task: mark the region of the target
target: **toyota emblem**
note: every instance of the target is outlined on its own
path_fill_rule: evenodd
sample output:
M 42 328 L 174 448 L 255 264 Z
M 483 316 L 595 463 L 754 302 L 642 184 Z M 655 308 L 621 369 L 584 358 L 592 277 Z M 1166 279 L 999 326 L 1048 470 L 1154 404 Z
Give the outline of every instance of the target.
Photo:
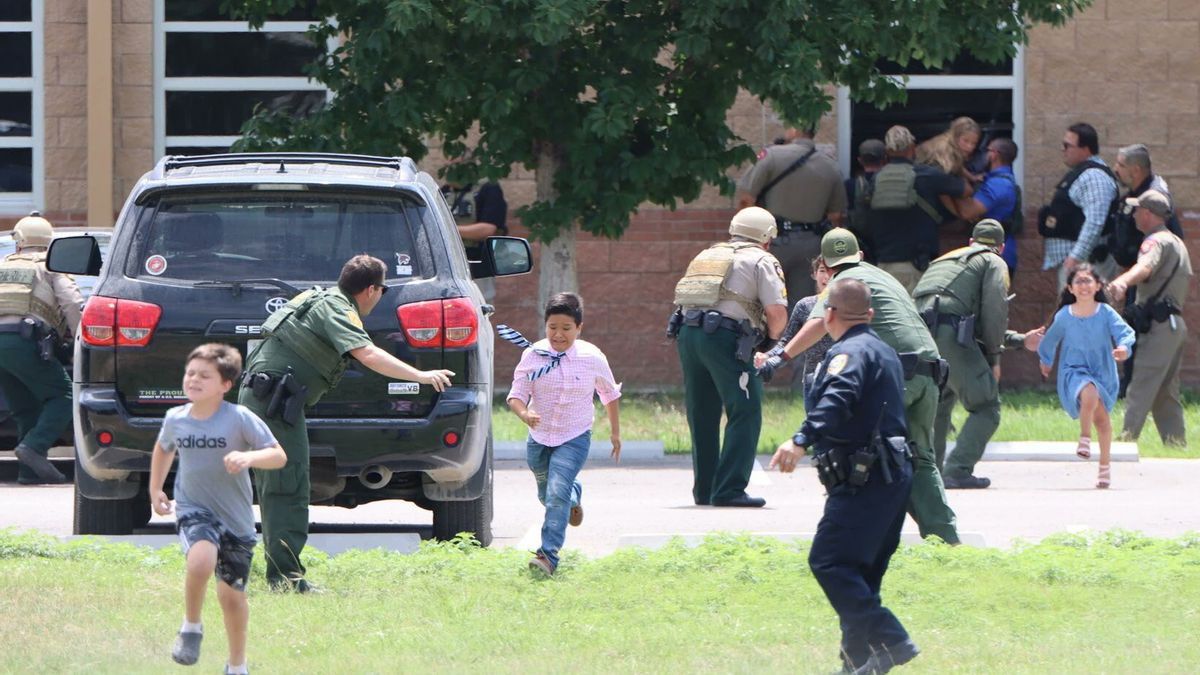
M 288 300 L 287 298 L 280 296 L 270 298 L 266 301 L 265 306 L 266 309 L 269 314 L 274 312 L 282 308 L 287 304 Z

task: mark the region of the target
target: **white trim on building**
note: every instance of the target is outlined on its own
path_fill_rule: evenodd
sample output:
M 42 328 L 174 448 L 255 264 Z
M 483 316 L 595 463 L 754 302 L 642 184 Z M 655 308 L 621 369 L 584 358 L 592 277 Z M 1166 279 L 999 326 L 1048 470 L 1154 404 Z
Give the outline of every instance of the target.
M 0 136 L 0 149 L 29 149 L 31 153 L 31 190 L 27 192 L 0 192 L 0 215 L 26 215 L 33 209 L 44 210 L 44 155 L 45 133 L 44 88 L 44 0 L 31 0 L 31 20 L 26 22 L 0 22 L 0 34 L 11 33 L 29 33 L 31 37 L 31 71 L 28 77 L 0 78 L 0 92 L 30 92 L 30 136 Z

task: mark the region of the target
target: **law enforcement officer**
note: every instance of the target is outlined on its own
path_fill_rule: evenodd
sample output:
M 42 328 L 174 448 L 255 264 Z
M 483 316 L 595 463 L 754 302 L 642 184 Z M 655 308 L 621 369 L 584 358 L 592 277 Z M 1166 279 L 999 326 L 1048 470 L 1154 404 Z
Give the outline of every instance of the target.
M 1056 186 L 1050 202 L 1038 211 L 1038 231 L 1044 238 L 1044 253 L 1043 270 L 1057 268 L 1058 288 L 1065 288 L 1067 275 L 1081 263 L 1094 262 L 1099 273 L 1106 278 L 1113 277 L 1114 265 L 1106 254 L 1102 260 L 1092 254 L 1098 244 L 1106 221 L 1118 196 L 1117 182 L 1115 176 L 1100 156 L 1098 135 L 1094 127 L 1086 123 L 1077 123 L 1070 126 L 1064 134 L 1062 142 L 1063 159 L 1069 170 Z
M 843 278 L 833 281 L 824 302 L 824 325 L 835 342 L 825 357 L 806 402 L 808 415 L 792 439 L 780 445 L 769 465 L 786 473 L 793 471 L 801 454 L 811 453 L 820 479 L 828 493 L 824 514 L 818 525 L 809 554 L 809 566 L 840 619 L 842 632 L 841 653 L 846 672 L 878 673 L 907 662 L 920 653 L 901 623 L 880 601 L 881 584 L 890 559 L 898 545 L 912 480 L 911 456 L 906 440 L 903 369 L 897 353 L 871 329 L 871 290 L 860 280 Z
M 1179 372 L 1187 336 L 1187 328 L 1182 312 L 1193 270 L 1187 249 L 1183 241 L 1167 229 L 1166 223 L 1171 214 L 1170 202 L 1166 196 L 1156 190 L 1148 190 L 1136 198 L 1129 198 L 1139 230 L 1145 235 L 1136 264 L 1107 287 L 1115 303 L 1120 303 L 1129 287 L 1137 285 L 1137 301 L 1130 312 L 1131 324 L 1137 333 L 1136 361 L 1126 396 L 1126 406 L 1121 439 L 1137 440 L 1148 414 L 1153 412 L 1155 424 L 1164 443 L 1182 446 L 1186 444 L 1185 426 L 1180 394 Z
M 463 185 L 448 182 L 441 188 L 456 222 L 458 231 L 464 243 L 468 260 L 478 261 L 483 259 L 483 247 L 488 236 L 506 235 L 507 203 L 501 186 L 493 181 Z M 495 280 L 491 276 L 475 280 L 487 303 L 493 303 L 495 296 Z
M 936 535 L 951 544 L 959 543 L 955 514 L 948 505 L 942 481 L 932 448 L 933 427 L 938 405 L 939 385 L 945 379 L 947 367 L 908 293 L 893 276 L 874 266 L 864 262 L 856 238 L 848 230 L 837 228 L 824 235 L 821 245 L 821 257 L 834 274 L 834 279 L 857 279 L 866 283 L 871 290 L 871 305 L 874 311 L 871 327 L 883 340 L 900 354 L 906 379 L 904 400 L 906 423 L 915 453 L 913 487 L 909 502 L 909 511 L 918 525 L 921 536 Z M 823 302 L 817 301 L 807 322 L 781 353 L 766 360 L 762 369 L 772 370 L 814 345 L 826 331 L 822 320 L 824 313 Z
M 420 371 L 374 345 L 360 318 L 374 309 L 388 289 L 384 282 L 386 267 L 380 259 L 360 254 L 343 265 L 336 289 L 314 289 L 299 295 L 269 317 L 263 325 L 264 340 L 250 353 L 238 400 L 265 420 L 289 458 L 285 468 L 277 470 L 255 470 L 255 481 L 259 496 L 268 582 L 275 588 L 293 588 L 301 593 L 309 589 L 299 557 L 307 539 L 310 487 L 309 444 L 303 407 L 315 405 L 340 379 L 351 358 L 386 377 L 418 382 L 443 392 L 454 372 L 446 370 Z
M 1001 224 L 994 219 L 984 219 L 975 226 L 968 246 L 947 253 L 930 265 L 913 292 L 916 305 L 934 337 L 940 354 L 949 364 L 947 387 L 942 390 L 934 430 L 934 447 L 936 462 L 942 469 L 946 489 L 985 488 L 991 484 L 989 478 L 973 476 L 974 468 L 1000 421 L 1000 405 L 997 374 L 1000 354 L 1005 347 L 1019 347 L 1025 344 L 1026 336 L 1007 330 L 1009 282 L 1005 263 L 1001 255 L 1005 245 L 1005 233 Z M 958 434 L 954 452 L 943 461 L 952 410 L 959 399 L 969 414 Z
M 739 209 L 758 204 L 776 217 L 778 237 L 771 242 L 769 250 L 779 261 L 784 272 L 790 304 L 815 292 L 810 272 L 812 259 L 818 256 L 820 237 L 828 223 L 839 224 L 846 209 L 846 198 L 841 175 L 834 161 L 817 150 L 813 138 L 813 130 L 790 128 L 784 133 L 788 143 L 765 148 L 754 166 L 739 180 L 737 202 Z
M 19 461 L 18 482 L 23 484 L 62 483 L 66 479 L 47 458 L 48 450 L 72 423 L 71 382 L 59 358 L 66 358 L 65 346 L 78 327 L 81 316 L 82 297 L 71 276 L 47 271 L 45 264 L 46 251 L 53 238 L 53 227 L 36 212 L 16 223 L 13 234 L 17 249 L 0 264 L 0 384 L 17 424 L 18 442 L 15 453 Z
M 1010 279 L 1015 272 L 1017 264 L 1016 236 L 1023 227 L 1022 196 L 1012 166 L 1018 155 L 1017 145 L 1009 138 L 1000 137 L 991 140 L 986 149 L 987 171 L 982 182 L 972 197 L 957 202 L 958 215 L 971 224 L 987 217 L 1001 223 L 1005 234 L 1004 244 L 1001 255 L 1008 267 Z
M 697 505 L 762 507 L 766 500 L 745 494 L 755 457 L 761 428 L 762 383 L 752 364 L 753 349 L 766 337 L 777 339 L 788 319 L 783 275 L 777 260 L 763 248 L 776 232 L 775 219 L 765 208 L 749 207 L 736 212 L 729 225 L 730 241 L 711 246 L 693 259 L 676 287 L 675 302 L 677 308 L 667 332 L 675 335 L 684 378 L 686 408 L 693 450 L 694 481 L 693 496 Z M 722 442 L 721 421 L 722 409 L 727 419 Z

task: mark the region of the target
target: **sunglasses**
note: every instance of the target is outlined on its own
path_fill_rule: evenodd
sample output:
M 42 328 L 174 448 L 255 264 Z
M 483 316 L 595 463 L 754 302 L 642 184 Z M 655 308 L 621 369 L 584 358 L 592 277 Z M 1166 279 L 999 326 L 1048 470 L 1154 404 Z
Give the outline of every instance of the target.
M 380 290 L 381 296 L 387 293 L 390 287 L 383 284 L 373 284 L 374 287 Z
M 1063 150 L 1065 150 L 1073 148 L 1077 148 L 1081 147 L 1081 146 L 1064 141 L 1061 145 Z

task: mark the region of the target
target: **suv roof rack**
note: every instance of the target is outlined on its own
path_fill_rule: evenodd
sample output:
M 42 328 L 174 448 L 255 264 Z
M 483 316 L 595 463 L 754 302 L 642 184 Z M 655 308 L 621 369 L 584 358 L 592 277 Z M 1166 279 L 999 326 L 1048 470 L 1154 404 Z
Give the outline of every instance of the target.
M 417 169 L 414 161 L 407 157 L 390 157 L 335 153 L 271 152 L 258 152 L 256 153 L 233 153 L 187 156 L 168 156 L 163 159 L 162 171 L 191 167 L 244 164 L 250 163 L 311 164 L 321 163 L 384 168 L 416 173 Z

